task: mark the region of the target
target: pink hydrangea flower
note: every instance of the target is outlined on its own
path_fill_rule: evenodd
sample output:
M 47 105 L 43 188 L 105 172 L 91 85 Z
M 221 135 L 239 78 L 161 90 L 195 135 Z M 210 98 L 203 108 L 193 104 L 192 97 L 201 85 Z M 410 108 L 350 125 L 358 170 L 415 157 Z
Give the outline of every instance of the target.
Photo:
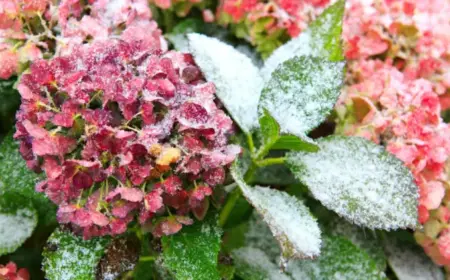
M 48 178 L 37 185 L 37 190 L 45 192 L 52 201 L 59 205 L 58 219 L 86 237 L 121 234 L 126 230 L 129 223 L 136 219 L 157 236 L 174 233 L 193 221 L 188 217 L 191 213 L 198 219 L 203 219 L 209 206 L 209 200 L 214 190 L 224 183 L 227 168 L 241 151 L 239 147 L 228 143 L 228 138 L 234 132 L 233 122 L 216 104 L 214 84 L 206 82 L 191 55 L 162 49 L 159 33 L 144 32 L 138 28 L 152 30 L 153 22 L 133 22 L 126 28 L 119 39 L 97 40 L 74 49 L 71 55 L 59 56 L 47 61 L 39 60 L 33 63 L 28 74 L 24 74 L 18 87 L 23 100 L 17 116 L 16 137 L 21 143 L 21 152 L 29 167 L 35 170 L 43 170 Z M 128 32 L 127 28 L 134 28 L 134 23 L 138 29 Z M 177 217 L 168 216 L 168 210 Z

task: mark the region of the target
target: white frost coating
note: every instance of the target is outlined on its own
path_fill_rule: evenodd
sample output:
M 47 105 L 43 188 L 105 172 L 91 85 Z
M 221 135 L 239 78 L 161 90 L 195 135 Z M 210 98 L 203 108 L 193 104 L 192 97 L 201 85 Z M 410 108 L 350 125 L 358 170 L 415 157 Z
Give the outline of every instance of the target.
M 310 213 L 307 207 L 301 201 L 296 198 L 291 196 L 284 192 L 273 189 L 256 186 L 252 187 L 248 186 L 243 180 L 235 165 L 232 171 L 232 176 L 240 187 L 247 200 L 252 204 L 268 225 L 273 234 L 278 241 L 282 250 L 282 264 L 285 259 L 294 258 L 310 258 L 319 255 L 321 243 L 321 232 L 315 219 Z
M 308 186 L 314 197 L 321 201 L 323 205 L 356 224 L 371 228 L 390 229 L 413 227 L 417 226 L 417 214 L 418 190 L 414 183 L 410 172 L 401 161 L 384 151 L 382 147 L 362 138 L 354 137 L 333 136 L 318 141 L 320 149 L 317 153 L 290 152 L 287 156 L 287 163 L 296 177 Z
M 9 253 L 15 251 L 26 239 L 30 237 L 33 231 L 37 224 L 37 215 L 35 210 L 25 208 L 23 209 L 19 209 L 14 213 L 0 213 L 0 256 L 4 253 Z
M 235 261 L 236 270 L 238 275 L 245 279 L 253 279 L 258 278 L 270 280 L 290 280 L 291 278 L 281 272 L 279 268 L 272 262 L 265 252 L 257 248 L 249 247 L 244 247 L 233 251 L 232 254 L 233 258 Z M 255 277 L 256 275 L 261 277 Z
M 310 45 L 312 41 L 311 31 L 308 29 L 303 32 L 297 37 L 291 40 L 285 44 L 276 49 L 266 61 L 262 69 L 261 70 L 261 74 L 265 82 L 266 81 L 270 80 L 271 75 L 274 70 L 283 62 L 296 56 L 318 56 L 319 52 L 319 48 L 312 48 Z
M 430 260 L 423 252 L 421 248 L 414 248 L 404 245 L 400 245 L 393 241 L 389 241 L 385 246 L 385 250 L 390 266 L 399 280 L 414 280 L 418 279 L 429 280 L 444 280 L 444 274 L 441 269 Z
M 317 58 L 307 57 L 296 57 L 291 60 L 284 62 L 273 74 L 269 82 L 268 81 L 263 89 L 259 108 L 261 114 L 263 108 L 267 109 L 275 120 L 279 123 L 282 132 L 295 135 L 307 141 L 306 134 L 322 122 L 332 109 L 339 95 L 343 77 L 343 62 L 329 62 Z
M 234 119 L 245 132 L 249 132 L 253 128 L 258 126 L 257 106 L 259 101 L 263 82 L 258 69 L 247 56 L 241 53 L 232 47 L 222 42 L 217 39 L 198 34 L 192 33 L 188 35 L 190 50 L 193 54 L 196 62 L 201 69 L 208 81 L 214 82 L 217 89 L 217 95 Z

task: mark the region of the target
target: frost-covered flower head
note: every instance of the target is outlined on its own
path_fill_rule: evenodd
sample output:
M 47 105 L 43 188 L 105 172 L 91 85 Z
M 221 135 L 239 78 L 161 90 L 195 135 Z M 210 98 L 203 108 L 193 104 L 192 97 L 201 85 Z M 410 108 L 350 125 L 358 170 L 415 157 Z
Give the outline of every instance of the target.
M 59 205 L 58 218 L 61 223 L 70 223 L 76 231 L 82 231 L 85 237 L 123 233 L 129 223 L 137 217 L 140 223 L 150 227 L 156 236 L 178 232 L 183 224 L 192 224 L 191 211 L 199 220 L 204 217 L 209 206 L 209 199 L 216 187 L 224 182 L 227 167 L 241 151 L 238 146 L 228 144 L 228 138 L 233 132 L 233 122 L 218 106 L 215 100 L 215 85 L 205 81 L 192 56 L 174 51 L 165 52 L 154 43 L 159 41 L 159 37 L 146 40 L 135 40 L 124 33 L 121 39 L 98 40 L 80 47 L 70 55 L 37 61 L 31 65 L 30 72 L 22 76 L 18 89 L 22 97 L 22 105 L 17 115 L 16 138 L 20 140 L 20 151 L 31 169 L 44 171 L 48 178 L 37 185 L 37 190 L 45 192 L 52 201 Z

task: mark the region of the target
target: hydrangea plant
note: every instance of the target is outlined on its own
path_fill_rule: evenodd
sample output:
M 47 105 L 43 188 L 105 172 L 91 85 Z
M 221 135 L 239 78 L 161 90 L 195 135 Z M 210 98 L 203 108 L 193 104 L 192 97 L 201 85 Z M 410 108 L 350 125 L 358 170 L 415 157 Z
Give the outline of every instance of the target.
M 323 134 L 320 126 L 331 118 L 345 81 L 346 70 L 353 70 L 346 62 L 341 38 L 345 7 L 344 1 L 188 1 L 142 1 L 138 0 L 88 1 L 8 1 L 0 8 L 0 78 L 7 79 L 18 75 L 13 90 L 11 80 L 5 81 L 5 86 L 21 95 L 21 103 L 16 115 L 15 130 L 1 141 L 0 152 L 0 259 L 9 263 L 0 267 L 0 279 L 92 279 L 385 279 L 395 273 L 400 280 L 411 277 L 443 279 L 442 271 L 399 236 L 408 236 L 423 223 L 421 209 L 424 203 L 417 174 L 394 149 L 394 145 L 385 148 L 363 137 Z M 190 16 L 228 26 L 231 33 L 218 28 L 200 33 L 185 25 L 173 28 L 178 18 Z M 424 94 L 426 116 L 435 116 L 437 99 Z M 253 53 L 252 58 L 243 52 L 241 37 L 251 42 L 266 61 Z M 174 44 L 175 51 L 164 37 L 164 30 Z M 411 265 L 403 260 L 412 256 Z M 33 258 L 33 265 L 24 261 Z

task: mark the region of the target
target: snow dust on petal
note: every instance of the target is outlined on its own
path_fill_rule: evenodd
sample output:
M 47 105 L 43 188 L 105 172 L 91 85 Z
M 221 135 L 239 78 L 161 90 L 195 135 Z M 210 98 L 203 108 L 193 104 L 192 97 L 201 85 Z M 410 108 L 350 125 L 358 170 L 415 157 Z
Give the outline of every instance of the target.
M 246 184 L 242 178 L 242 174 L 235 163 L 232 168 L 231 174 L 242 191 L 247 200 L 254 206 L 263 219 L 268 225 L 273 234 L 278 241 L 282 250 L 280 265 L 284 266 L 287 260 L 293 258 L 312 258 L 319 255 L 321 243 L 321 232 L 315 218 L 310 213 L 308 208 L 299 200 L 284 192 L 273 189 L 258 186 L 252 187 Z
M 308 186 L 314 197 L 327 207 L 353 223 L 373 229 L 381 229 L 414 228 L 417 224 L 418 189 L 414 182 L 410 171 L 404 166 L 402 162 L 384 150 L 384 148 L 365 139 L 357 137 L 331 136 L 317 141 L 321 149 L 316 153 L 290 152 L 287 156 L 287 163 L 294 175 L 303 183 Z
M 249 58 L 232 47 L 222 42 L 217 39 L 194 33 L 188 35 L 190 50 L 193 54 L 196 62 L 201 69 L 208 81 L 214 82 L 217 89 L 217 95 L 234 119 L 244 131 L 248 133 L 251 129 L 258 126 L 257 107 L 263 82 L 258 69 Z

